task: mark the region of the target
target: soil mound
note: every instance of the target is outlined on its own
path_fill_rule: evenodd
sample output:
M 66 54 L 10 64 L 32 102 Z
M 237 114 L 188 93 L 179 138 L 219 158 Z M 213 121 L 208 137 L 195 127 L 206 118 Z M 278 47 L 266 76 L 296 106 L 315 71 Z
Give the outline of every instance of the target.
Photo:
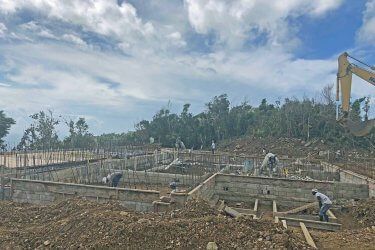
M 40 206 L 14 203 L 10 202 L 0 202 L 0 245 L 1 249 L 28 248 L 100 248 L 149 249 L 206 249 L 208 242 L 215 242 L 220 249 L 236 248 L 241 249 L 259 248 L 308 249 L 307 244 L 292 232 L 272 223 L 272 221 L 262 221 L 243 218 L 236 220 L 220 214 L 206 203 L 202 201 L 193 200 L 188 202 L 184 208 L 165 214 L 127 212 L 119 205 L 115 203 L 100 204 L 85 200 L 75 199 L 62 201 L 48 206 Z

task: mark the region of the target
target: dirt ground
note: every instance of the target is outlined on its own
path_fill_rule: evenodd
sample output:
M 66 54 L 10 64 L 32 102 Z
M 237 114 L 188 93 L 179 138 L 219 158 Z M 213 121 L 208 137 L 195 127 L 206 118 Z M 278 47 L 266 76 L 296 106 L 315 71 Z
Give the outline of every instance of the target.
M 375 249 L 375 198 L 364 200 L 354 202 L 350 202 L 342 207 L 341 211 L 335 212 L 336 217 L 338 217 L 340 223 L 342 223 L 342 231 L 336 232 L 311 231 L 312 236 L 317 244 L 318 248 L 325 249 Z
M 192 201 L 187 204 L 185 208 L 165 214 L 145 214 L 125 211 L 122 207 L 116 204 L 99 204 L 83 200 L 68 200 L 48 206 L 39 206 L 6 202 L 0 202 L 0 249 L 15 249 L 56 248 L 60 249 L 85 248 L 93 248 L 97 249 L 108 248 L 137 249 L 206 249 L 207 244 L 212 241 L 216 243 L 220 249 L 267 249 L 271 248 L 282 249 L 308 249 L 307 244 L 291 231 L 285 229 L 280 225 L 276 225 L 270 221 L 257 221 L 247 218 L 236 220 L 217 213 L 214 209 L 210 207 L 204 202 Z
M 327 158 L 327 155 L 319 156 L 319 152 L 330 150 L 331 154 L 330 158 L 334 157 L 333 153 L 339 150 L 342 156 L 346 158 L 353 158 L 357 157 L 372 158 L 375 156 L 375 152 L 363 149 L 351 150 L 345 150 L 339 146 L 335 147 L 322 140 L 312 140 L 309 142 L 295 138 L 282 138 L 266 137 L 262 138 L 254 137 L 244 137 L 229 141 L 224 141 L 218 145 L 219 149 L 224 151 L 237 153 L 238 154 L 244 153 L 245 154 L 262 154 L 262 149 L 265 148 L 281 156 L 298 157 L 304 157 L 308 156 L 320 158 Z
M 264 148 L 276 154 L 281 157 L 296 158 L 296 157 L 307 158 L 312 161 L 316 160 L 319 161 L 321 160 L 331 162 L 341 167 L 367 176 L 371 178 L 375 178 L 375 151 L 367 150 L 359 148 L 355 150 L 348 150 L 338 147 L 340 146 L 334 147 L 321 140 L 313 140 L 309 142 L 294 138 L 276 138 L 270 137 L 264 138 L 244 137 L 239 139 L 223 142 L 218 145 L 219 150 L 240 155 L 263 155 L 262 150 Z M 335 153 L 339 150 L 339 154 Z M 326 154 L 329 150 L 330 154 Z

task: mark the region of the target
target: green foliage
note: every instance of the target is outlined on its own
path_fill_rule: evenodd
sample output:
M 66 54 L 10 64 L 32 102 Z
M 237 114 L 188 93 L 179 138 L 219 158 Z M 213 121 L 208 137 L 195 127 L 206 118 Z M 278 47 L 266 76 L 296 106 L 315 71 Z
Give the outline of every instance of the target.
M 41 111 L 30 116 L 34 120 L 30 127 L 26 129 L 22 138 L 20 142 L 16 148 L 20 150 L 25 149 L 45 149 L 56 148 L 60 146 L 60 142 L 56 131 L 56 127 L 59 123 L 59 120 L 54 117 L 52 111 L 48 110 L 47 112 Z
M 80 118 L 76 121 L 71 120 L 65 123 L 69 129 L 69 135 L 61 143 L 57 136 L 55 126 L 60 122 L 54 118 L 51 111 L 45 112 L 41 111 L 30 116 L 34 121 L 25 132 L 17 149 L 42 149 L 62 147 L 75 148 L 111 147 L 129 145 L 137 145 L 149 143 L 151 137 L 162 146 L 174 147 L 177 138 L 181 138 L 187 148 L 197 149 L 210 146 L 212 140 L 219 141 L 243 136 L 299 138 L 305 140 L 320 139 L 334 146 L 347 148 L 354 147 L 373 148 L 375 144 L 375 137 L 374 132 L 363 138 L 354 137 L 336 122 L 335 115 L 335 107 L 332 93 L 333 85 L 327 85 L 321 93 L 322 100 L 318 103 L 315 99 L 305 98 L 301 100 L 294 98 L 286 98 L 282 103 L 279 99 L 275 104 L 269 103 L 266 99 L 262 100 L 258 107 L 254 107 L 245 102 L 235 106 L 231 106 L 226 94 L 216 96 L 205 105 L 205 110 L 195 115 L 190 112 L 190 104 L 184 104 L 181 113 L 177 114 L 171 113 L 169 105 L 159 110 L 150 121 L 144 120 L 135 125 L 135 131 L 119 134 L 112 133 L 94 136 L 89 132 L 89 126 L 84 118 Z M 354 101 L 351 107 L 351 119 L 358 121 L 362 120 L 361 113 L 361 105 L 364 101 L 364 119 L 367 118 L 369 107 L 369 99 L 363 98 Z M 0 115 L 0 139 L 7 134 L 9 127 L 15 122 L 10 118 L 6 118 L 1 110 Z
M 72 119 L 68 122 L 66 122 L 66 124 L 69 128 L 69 136 L 64 139 L 64 147 L 69 148 L 92 148 L 96 146 L 96 141 L 94 136 L 88 131 L 89 127 L 87 123 L 86 122 L 85 118 L 79 118 L 75 123 Z
M 0 110 L 0 147 L 3 151 L 4 150 L 6 146 L 3 139 L 9 132 L 10 127 L 15 123 L 14 119 L 10 118 L 5 115 L 4 111 Z
M 374 144 L 374 134 L 362 138 L 354 137 L 346 131 L 336 122 L 334 102 L 330 93 L 332 89 L 329 85 L 322 92 L 323 102 L 317 102 L 313 99 L 306 98 L 302 100 L 285 98 L 283 104 L 279 101 L 274 105 L 269 103 L 264 98 L 258 107 L 252 107 L 246 101 L 237 106 L 230 107 L 230 103 L 226 94 L 216 96 L 207 104 L 204 112 L 194 115 L 189 112 L 190 104 L 185 104 L 180 115 L 171 113 L 169 109 L 164 108 L 157 112 L 151 121 L 142 121 L 136 125 L 136 130 L 133 135 L 141 141 L 146 143 L 151 136 L 164 146 L 173 147 L 176 140 L 179 136 L 188 148 L 199 148 L 210 145 L 212 139 L 217 140 L 223 140 L 247 135 L 261 137 L 289 137 L 307 140 L 314 138 L 322 139 L 327 142 L 341 147 L 350 146 L 368 147 Z M 353 117 L 357 120 L 361 119 L 360 114 L 360 104 L 364 99 L 353 102 L 352 109 Z

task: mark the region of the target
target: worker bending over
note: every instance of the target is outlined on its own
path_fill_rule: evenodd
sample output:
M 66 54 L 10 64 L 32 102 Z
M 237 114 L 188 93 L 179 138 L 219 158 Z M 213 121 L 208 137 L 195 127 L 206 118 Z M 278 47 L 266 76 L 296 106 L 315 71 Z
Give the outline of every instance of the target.
M 329 216 L 328 218 L 327 212 L 331 206 L 332 204 L 331 200 L 324 194 L 317 191 L 319 190 L 315 189 L 312 189 L 312 194 L 318 199 L 319 205 L 319 215 L 320 221 L 324 221 L 328 222 L 329 220 Z
M 105 176 L 102 181 L 106 184 L 111 187 L 117 187 L 119 183 L 120 179 L 121 179 L 123 174 L 121 173 L 109 173 L 106 178 Z
M 272 177 L 272 173 L 275 173 L 277 170 L 277 164 L 279 161 L 276 155 L 272 153 L 269 152 L 266 154 L 261 166 L 261 172 L 268 170 L 269 176 Z

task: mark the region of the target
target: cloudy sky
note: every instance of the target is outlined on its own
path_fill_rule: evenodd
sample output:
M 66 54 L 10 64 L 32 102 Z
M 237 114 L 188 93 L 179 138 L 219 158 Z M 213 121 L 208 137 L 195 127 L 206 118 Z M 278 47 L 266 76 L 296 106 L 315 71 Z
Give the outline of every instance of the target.
M 171 102 L 173 111 L 179 111 L 184 103 L 191 103 L 193 113 L 202 110 L 209 98 L 226 92 L 234 105 L 246 100 L 256 106 L 264 96 L 271 102 L 288 97 L 314 97 L 327 84 L 334 83 L 337 68 L 336 57 L 345 50 L 356 57 L 373 64 L 375 60 L 375 0 L 168 0 L 0 0 L 0 108 L 17 121 L 7 141 L 15 140 L 30 122 L 27 116 L 40 110 L 52 109 L 55 113 L 67 118 L 85 117 L 94 133 L 127 131 L 142 119 L 150 119 L 157 110 Z M 354 96 L 374 95 L 373 87 L 358 79 L 354 79 Z

